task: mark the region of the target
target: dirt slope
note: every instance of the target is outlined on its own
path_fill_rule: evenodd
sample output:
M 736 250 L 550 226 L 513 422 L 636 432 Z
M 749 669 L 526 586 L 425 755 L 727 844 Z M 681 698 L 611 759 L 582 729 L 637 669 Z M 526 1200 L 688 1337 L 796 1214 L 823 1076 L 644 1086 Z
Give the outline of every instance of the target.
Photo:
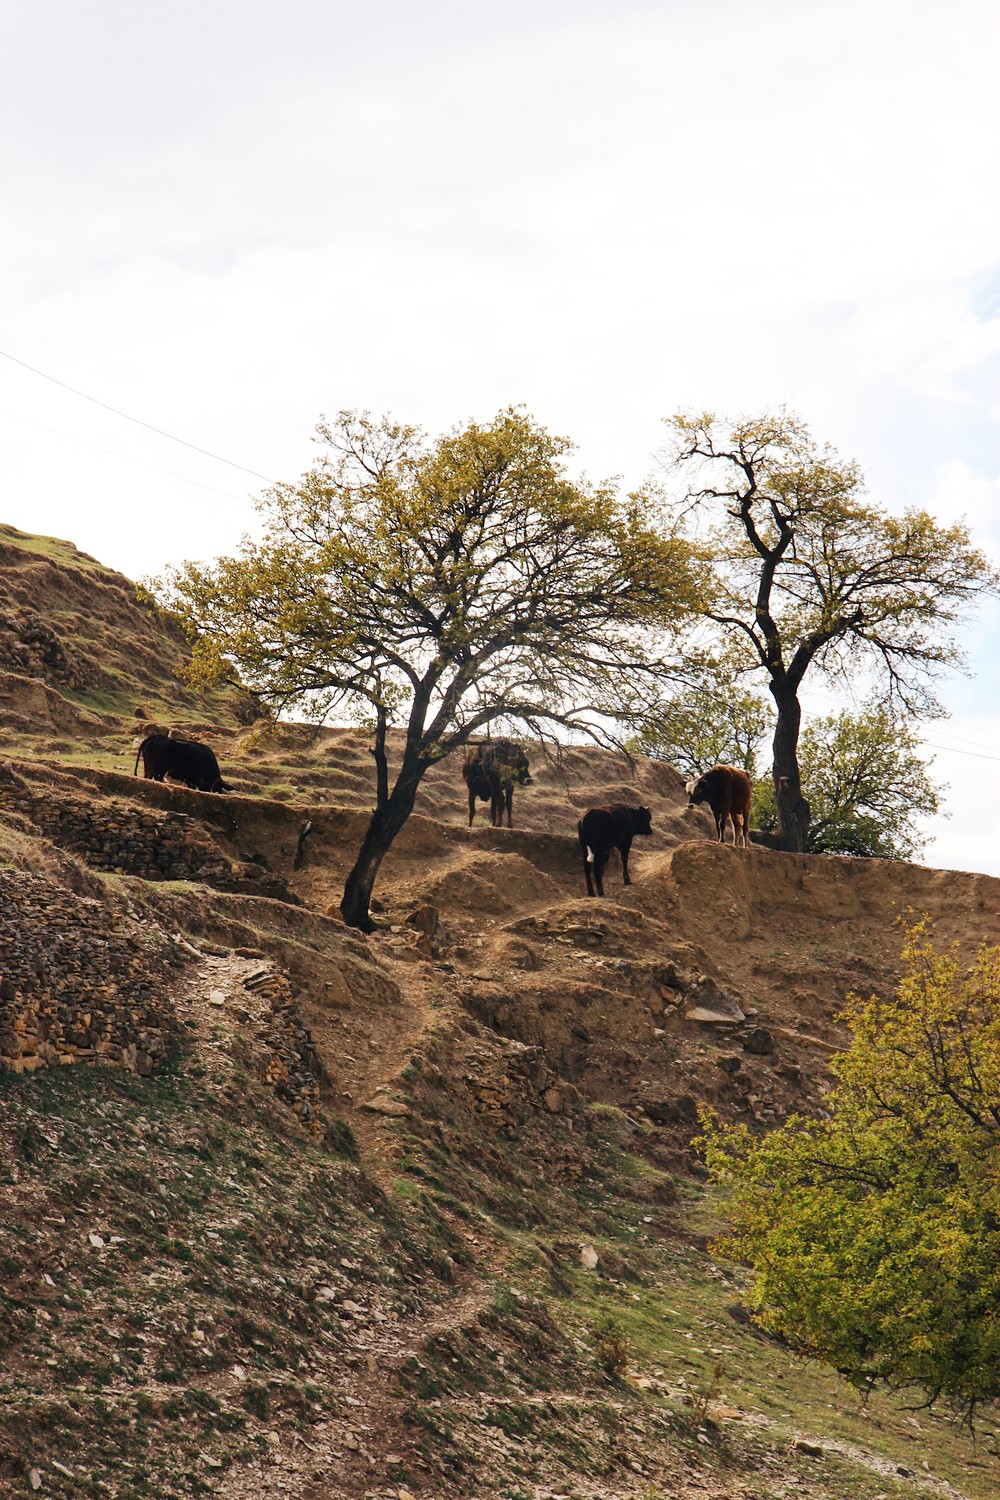
M 115 932 L 155 934 L 173 1010 L 162 1026 L 170 1055 L 147 1076 L 82 1066 L 0 1075 L 0 1169 L 7 1209 L 0 1242 L 11 1298 L 0 1329 L 0 1491 L 9 1493 L 334 1497 L 481 1496 L 804 1496 L 991 1495 L 998 1486 L 990 1422 L 976 1448 L 936 1420 L 876 1401 L 864 1411 L 835 1377 L 797 1364 L 741 1321 L 738 1271 L 713 1263 L 704 1238 L 715 1226 L 690 1143 L 700 1102 L 766 1127 L 790 1110 L 820 1108 L 845 993 L 891 986 L 898 965 L 899 921 L 929 915 L 938 938 L 969 952 L 998 933 L 1000 881 L 920 867 L 717 847 L 707 814 L 687 811 L 679 774 L 584 747 L 530 748 L 534 785 L 516 792 L 513 830 L 470 827 L 458 763 L 433 768 L 376 887 L 379 930 L 368 940 L 342 926 L 336 906 L 373 802 L 373 767 L 364 730 L 238 724 L 231 695 L 206 700 L 182 689 L 172 674 L 184 646 L 171 622 L 136 601 L 130 585 L 68 545 L 0 530 L 0 859 L 55 922 L 60 903 L 75 902 L 93 952 Z M 655 832 L 634 845 L 629 889 L 613 857 L 604 900 L 587 899 L 574 824 L 588 805 L 616 800 L 647 804 Z M 134 744 L 147 719 L 210 742 L 235 793 L 219 798 L 133 778 Z M 99 996 L 72 1012 L 82 1056 L 100 1052 Z M 40 965 L 16 970 L 52 1007 L 70 992 Z M 113 971 L 99 976 L 119 1026 L 128 1009 L 127 982 Z

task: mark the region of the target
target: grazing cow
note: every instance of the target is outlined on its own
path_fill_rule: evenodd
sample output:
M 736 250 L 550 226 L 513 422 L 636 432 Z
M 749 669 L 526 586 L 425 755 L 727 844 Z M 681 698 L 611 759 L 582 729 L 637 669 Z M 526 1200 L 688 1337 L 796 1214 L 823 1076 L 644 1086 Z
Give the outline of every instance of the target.
M 207 792 L 226 792 L 230 788 L 223 782 L 215 754 L 208 746 L 198 742 L 161 734 L 153 734 L 146 737 L 138 747 L 134 771 L 135 775 L 141 757 L 144 778 L 162 782 L 167 775 L 191 788 Z
M 503 826 L 503 813 L 506 808 L 508 828 L 512 827 L 512 805 L 514 784 L 531 785 L 528 758 L 523 748 L 510 740 L 499 739 L 480 743 L 467 751 L 462 770 L 468 791 L 469 827 L 473 822 L 477 799 L 490 802 L 491 826 L 499 827 Z
M 749 814 L 753 781 L 746 771 L 732 766 L 716 765 L 702 775 L 686 784 L 689 808 L 701 803 L 708 803 L 714 815 L 719 842 L 725 842 L 727 819 L 732 821 L 734 847 L 739 846 L 742 837 L 743 848 L 747 846 Z
M 589 809 L 578 822 L 578 834 L 583 856 L 588 896 L 595 895 L 590 873 L 592 867 L 598 896 L 604 896 L 602 876 L 612 848 L 617 848 L 621 854 L 625 886 L 631 883 L 628 871 L 628 857 L 633 837 L 651 835 L 651 814 L 648 808 L 615 804 L 610 806 Z

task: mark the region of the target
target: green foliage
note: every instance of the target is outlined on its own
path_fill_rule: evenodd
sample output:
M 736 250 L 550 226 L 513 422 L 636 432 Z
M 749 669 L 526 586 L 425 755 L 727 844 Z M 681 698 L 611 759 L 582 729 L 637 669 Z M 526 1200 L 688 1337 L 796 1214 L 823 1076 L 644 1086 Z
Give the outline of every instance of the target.
M 621 715 L 622 683 L 651 690 L 660 679 L 663 635 L 696 600 L 690 545 L 650 528 L 639 501 L 570 480 L 566 471 L 567 442 L 551 436 L 519 410 L 506 410 L 485 427 L 474 424 L 431 443 L 413 428 L 346 412 L 318 429 L 326 452 L 298 486 L 280 485 L 265 494 L 266 537 L 208 568 L 189 563 L 161 586 L 195 640 L 190 677 L 201 685 L 237 676 L 275 714 L 294 706 L 321 721 L 337 708 L 373 726 L 377 807 L 344 890 L 341 910 L 348 924 L 371 931 L 370 899 L 379 864 L 411 812 L 425 770 L 497 720 L 560 725 L 607 738 L 607 724 Z M 405 725 L 405 742 L 394 786 L 390 784 L 387 729 L 394 721 Z
M 940 789 L 932 782 L 926 762 L 920 757 L 918 738 L 909 724 L 878 704 L 855 715 L 844 711 L 808 723 L 798 745 L 802 785 L 810 804 L 812 817 L 805 845 L 807 852 L 822 852 L 891 859 L 913 859 L 921 852 L 927 840 L 917 825 L 919 819 L 940 813 Z M 754 786 L 754 826 L 767 829 L 776 823 L 773 783 L 769 779 Z
M 773 716 L 762 696 L 746 686 L 745 679 L 724 659 L 711 658 L 697 668 L 681 691 L 643 708 L 640 731 L 634 745 L 638 752 L 667 762 L 693 778 L 717 764 L 735 765 L 757 776 L 757 754 Z
M 794 1118 L 760 1142 L 746 1129 L 709 1121 L 705 1141 L 710 1169 L 732 1185 L 733 1228 L 722 1248 L 753 1265 L 752 1306 L 759 1321 L 804 1351 L 834 1366 L 862 1389 L 877 1383 L 922 1389 L 930 1399 L 944 1398 L 968 1413 L 1000 1392 L 1000 948 L 983 949 L 971 969 L 963 972 L 954 953 L 939 954 L 921 924 L 910 932 L 904 950 L 905 976 L 894 999 L 851 997 L 844 1015 L 854 1033 L 850 1048 L 833 1063 L 837 1084 L 827 1098 L 828 1120 Z
M 997 585 L 997 575 L 982 553 L 971 545 L 968 528 L 960 523 L 943 527 L 925 512 L 911 509 L 898 518 L 866 500 L 860 469 L 815 443 L 802 420 L 783 411 L 727 425 L 710 414 L 671 419 L 675 442 L 670 458 L 690 475 L 685 504 L 703 518 L 717 571 L 717 592 L 704 612 L 747 666 L 764 670 L 771 681 L 797 687 L 811 663 L 832 674 L 863 664 L 886 672 L 893 695 L 911 706 L 930 707 L 929 678 L 936 668 L 961 663 L 961 654 L 949 633 L 970 597 Z
M 620 500 L 610 489 L 572 482 L 565 469 L 568 442 L 551 436 L 519 410 L 506 410 L 486 426 L 472 424 L 432 443 L 414 428 L 347 412 L 318 428 L 324 454 L 298 485 L 279 485 L 264 495 L 265 539 L 207 568 L 190 562 L 160 587 L 197 635 L 192 672 L 197 680 L 216 680 L 236 667 L 246 686 L 279 711 L 293 705 L 320 718 L 336 707 L 408 721 L 419 732 L 428 723 L 423 752 L 435 757 L 500 715 L 581 723 L 587 715 L 574 705 L 615 707 L 621 669 L 652 675 L 647 632 L 667 626 L 696 598 L 687 544 L 658 536 L 636 502 Z
M 809 669 L 834 678 L 862 672 L 883 684 L 885 701 L 898 711 L 940 713 L 931 686 L 942 669 L 964 664 L 953 630 L 975 596 L 1000 588 L 1000 575 L 971 541 L 965 524 L 943 525 L 916 508 L 896 517 L 866 499 L 861 471 L 827 447 L 818 447 L 801 419 L 781 411 L 727 424 L 711 414 L 674 416 L 667 469 L 685 474 L 686 494 L 666 498 L 677 514 L 669 532 L 687 531 L 710 549 L 714 565 L 714 590 L 700 612 L 739 670 L 763 675 L 775 704 L 774 770 L 783 847 L 804 849 L 809 812 L 801 796 L 797 746 L 801 713 L 798 694 Z

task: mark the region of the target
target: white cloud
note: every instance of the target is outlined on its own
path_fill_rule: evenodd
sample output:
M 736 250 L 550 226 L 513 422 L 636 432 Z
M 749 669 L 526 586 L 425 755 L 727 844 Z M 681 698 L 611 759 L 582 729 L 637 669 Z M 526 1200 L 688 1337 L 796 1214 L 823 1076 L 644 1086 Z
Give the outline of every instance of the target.
M 309 436 L 319 411 L 365 405 L 440 429 L 520 400 L 548 425 L 577 439 L 589 471 L 641 480 L 661 439 L 660 417 L 684 405 L 738 411 L 786 401 L 868 473 L 873 495 L 895 506 L 917 501 L 943 516 L 961 511 L 997 546 L 997 304 L 1000 121 L 993 0 L 711 0 L 509 0 L 502 8 L 459 0 L 374 0 L 369 6 L 314 0 L 179 0 L 166 12 L 117 0 L 12 0 L 0 49 L 0 122 L 7 140 L 0 278 L 6 290 L 3 348 L 123 409 L 271 476 L 292 477 L 311 461 Z M 0 359 L 0 469 L 11 523 L 63 535 L 133 574 L 230 548 L 253 519 L 247 477 L 151 436 Z M 215 496 L 27 426 L 42 423 L 229 492 Z

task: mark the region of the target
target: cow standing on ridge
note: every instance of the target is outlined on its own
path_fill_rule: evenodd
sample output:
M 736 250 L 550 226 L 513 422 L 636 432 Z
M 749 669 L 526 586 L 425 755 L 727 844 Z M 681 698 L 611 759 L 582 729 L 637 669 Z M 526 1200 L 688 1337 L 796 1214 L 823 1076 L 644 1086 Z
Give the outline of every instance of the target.
M 589 809 L 578 822 L 578 835 L 582 851 L 588 896 L 594 896 L 594 887 L 591 877 L 591 866 L 598 896 L 604 897 L 602 876 L 612 848 L 619 849 L 622 860 L 624 885 L 631 883 L 628 871 L 628 858 L 633 836 L 651 836 L 651 814 L 648 808 L 616 804 L 609 806 Z
M 725 842 L 727 819 L 732 821 L 734 846 L 747 846 L 749 817 L 753 781 L 746 771 L 732 766 L 716 765 L 696 779 L 686 783 L 685 789 L 688 795 L 688 808 L 707 802 L 714 815 L 719 842 Z
M 512 806 L 514 785 L 532 785 L 528 757 L 523 748 L 510 740 L 499 739 L 480 743 L 467 751 L 462 769 L 468 792 L 469 826 L 473 823 L 477 799 L 490 802 L 491 825 L 498 828 L 503 826 L 503 815 L 506 808 L 508 828 L 512 827 Z
M 222 779 L 216 756 L 208 745 L 163 734 L 153 734 L 146 737 L 138 747 L 133 775 L 137 773 L 140 757 L 143 761 L 143 778 L 162 782 L 167 775 L 189 787 L 200 791 L 220 793 L 230 790 Z

